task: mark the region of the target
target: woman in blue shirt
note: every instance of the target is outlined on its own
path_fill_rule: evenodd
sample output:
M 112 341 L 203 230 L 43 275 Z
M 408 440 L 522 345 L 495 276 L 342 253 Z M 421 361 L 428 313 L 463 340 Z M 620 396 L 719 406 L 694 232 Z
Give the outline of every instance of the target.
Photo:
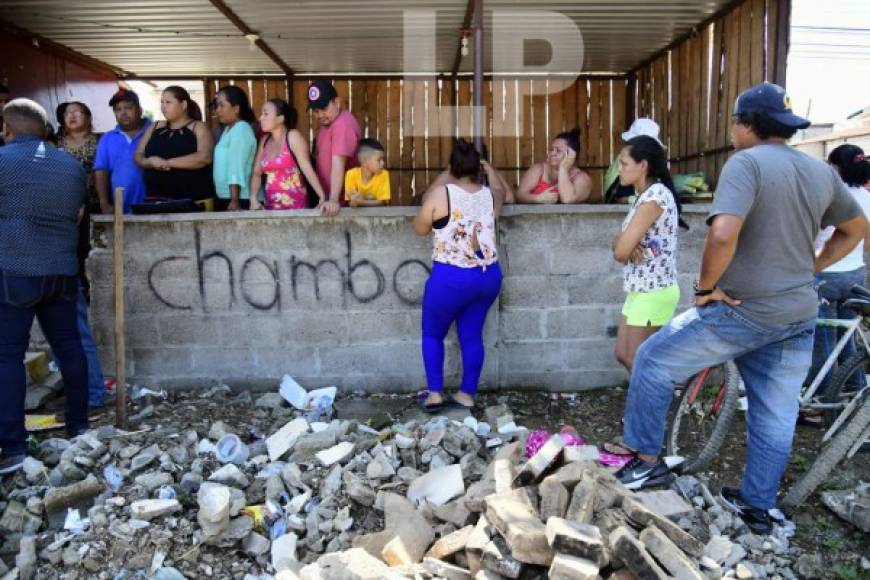
M 237 86 L 227 86 L 220 89 L 215 100 L 215 111 L 221 124 L 225 127 L 214 150 L 213 173 L 219 208 L 234 211 L 248 207 L 250 194 L 249 186 L 257 143 L 251 124 L 255 120 L 246 93 Z

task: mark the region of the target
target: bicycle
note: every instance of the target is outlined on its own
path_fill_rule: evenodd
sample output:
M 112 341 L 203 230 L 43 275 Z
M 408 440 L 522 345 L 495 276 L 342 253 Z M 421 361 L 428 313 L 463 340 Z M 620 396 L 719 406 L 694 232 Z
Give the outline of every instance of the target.
M 811 383 L 802 391 L 799 409 L 822 411 L 828 428 L 822 439 L 823 444 L 830 442 L 822 451 L 813 465 L 786 497 L 789 506 L 799 505 L 842 458 L 846 454 L 853 456 L 870 435 L 870 430 L 862 417 L 867 415 L 870 422 L 870 411 L 866 411 L 869 389 L 866 385 L 851 396 L 843 391 L 857 371 L 864 375 L 870 367 L 870 291 L 856 285 L 846 305 L 859 312 L 859 316 L 850 320 L 818 319 L 817 326 L 843 329 L 843 334 Z M 668 420 L 665 441 L 667 455 L 678 455 L 685 458 L 677 468 L 682 474 L 702 470 L 717 453 L 730 429 L 737 408 L 741 389 L 739 372 L 732 361 L 721 365 L 705 369 L 689 379 L 684 387 L 674 394 L 680 400 Z M 836 369 L 821 400 L 816 400 L 815 394 L 853 335 L 858 338 L 859 350 Z

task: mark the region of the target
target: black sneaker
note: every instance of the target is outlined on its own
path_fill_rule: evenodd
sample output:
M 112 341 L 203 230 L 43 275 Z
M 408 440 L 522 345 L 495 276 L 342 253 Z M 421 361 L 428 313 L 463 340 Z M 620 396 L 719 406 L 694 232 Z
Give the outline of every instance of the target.
M 752 532 L 758 535 L 768 535 L 772 532 L 773 526 L 771 517 L 767 510 L 753 507 L 749 505 L 741 498 L 739 489 L 731 487 L 723 486 L 720 492 L 720 497 L 727 507 L 739 515 Z
M 637 456 L 634 456 L 629 463 L 622 467 L 614 476 L 629 490 L 637 490 L 650 487 L 666 485 L 670 483 L 673 478 L 673 476 L 664 460 L 660 458 L 651 463 L 647 463 Z
M 4 454 L 0 454 L 0 475 L 10 474 L 22 468 L 25 457 L 25 455 L 23 454 L 7 456 Z

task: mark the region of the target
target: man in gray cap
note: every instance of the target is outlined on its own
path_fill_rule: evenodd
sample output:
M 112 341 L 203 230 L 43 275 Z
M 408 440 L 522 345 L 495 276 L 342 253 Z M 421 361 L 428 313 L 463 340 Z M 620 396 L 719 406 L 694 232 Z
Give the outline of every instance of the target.
M 755 534 L 768 534 L 773 530 L 769 510 L 775 506 L 779 484 L 790 454 L 799 403 L 800 390 L 810 364 L 817 307 L 814 274 L 847 255 L 867 233 L 869 226 L 862 210 L 833 168 L 787 145 L 786 141 L 811 122 L 794 114 L 784 89 L 768 82 L 746 90 L 737 98 L 730 136 L 737 152 L 723 167 L 714 198 L 699 278 L 695 283 L 695 307 L 670 322 L 640 347 L 634 364 L 624 417 L 624 443 L 636 456 L 615 475 L 627 488 L 636 489 L 669 482 L 671 475 L 660 455 L 667 411 L 673 398 L 674 385 L 707 367 L 734 360 L 746 385 L 748 442 L 745 470 L 740 488 L 722 487 L 721 496 Z M 835 226 L 835 234 L 817 257 L 813 245 L 821 227 Z

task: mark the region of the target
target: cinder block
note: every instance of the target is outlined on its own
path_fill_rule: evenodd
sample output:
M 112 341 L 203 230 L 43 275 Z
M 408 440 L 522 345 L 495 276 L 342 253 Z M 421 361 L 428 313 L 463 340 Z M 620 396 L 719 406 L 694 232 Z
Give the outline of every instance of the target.
M 500 312 L 500 329 L 501 337 L 506 340 L 528 340 L 543 339 L 544 335 L 542 327 L 542 321 L 544 317 L 545 310 L 539 309 L 518 309 L 508 308 Z
M 501 308 L 539 308 L 558 307 L 566 305 L 565 277 L 543 276 L 522 276 L 513 274 L 504 278 L 501 295 Z
M 145 348 L 133 348 L 131 357 L 134 367 L 136 376 L 149 376 L 166 378 L 181 377 L 189 375 L 193 371 L 192 352 L 189 348 L 161 348 L 157 349 Z M 104 357 L 100 360 L 115 360 Z
M 257 372 L 253 350 L 246 348 L 210 348 L 200 347 L 192 350 L 193 360 L 193 372 L 203 376 L 219 378 L 229 375 L 237 377 L 246 376 L 256 377 Z
M 546 309 L 546 338 L 563 339 L 589 338 L 600 340 L 605 334 L 606 326 L 609 321 L 608 310 L 598 307 L 578 307 L 572 308 Z

